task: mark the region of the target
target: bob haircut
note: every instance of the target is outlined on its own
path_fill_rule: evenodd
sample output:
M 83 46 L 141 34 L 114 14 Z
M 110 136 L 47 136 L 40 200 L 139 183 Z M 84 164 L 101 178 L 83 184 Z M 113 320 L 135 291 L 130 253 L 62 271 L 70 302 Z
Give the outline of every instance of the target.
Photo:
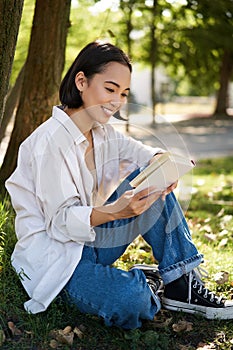
M 60 86 L 59 94 L 60 100 L 63 106 L 67 106 L 69 108 L 77 108 L 83 105 L 82 99 L 80 93 L 76 86 L 75 81 L 75 77 L 78 72 L 82 71 L 85 75 L 87 79 L 91 79 L 94 75 L 100 73 L 104 71 L 106 65 L 111 62 L 118 62 L 128 67 L 131 73 L 132 72 L 132 68 L 129 57 L 119 48 L 109 43 L 100 42 L 99 40 L 94 42 L 90 43 L 82 49 L 76 58 L 63 79 Z

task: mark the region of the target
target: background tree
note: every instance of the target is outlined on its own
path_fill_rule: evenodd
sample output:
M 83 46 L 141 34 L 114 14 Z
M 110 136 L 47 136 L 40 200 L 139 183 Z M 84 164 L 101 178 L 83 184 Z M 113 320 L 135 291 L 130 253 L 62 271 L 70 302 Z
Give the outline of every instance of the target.
M 232 78 L 233 66 L 233 52 L 230 52 L 232 51 L 227 49 L 223 51 L 222 56 L 222 60 L 220 68 L 220 73 L 219 88 L 217 92 L 216 106 L 214 112 L 214 117 L 219 118 L 223 118 L 226 116 L 228 116 L 227 109 L 229 106 L 229 84 Z
M 161 34 L 163 18 L 163 11 L 166 7 L 166 1 L 162 0 L 152 0 L 150 1 L 144 1 L 139 3 L 138 9 L 141 13 L 141 15 L 138 19 L 135 28 L 138 32 L 139 37 L 140 35 L 140 40 L 135 41 L 134 45 L 135 51 L 134 55 L 136 61 L 138 61 L 145 66 L 149 67 L 150 71 L 150 91 L 147 93 L 151 95 L 152 125 L 155 126 L 156 124 L 156 103 L 160 100 L 160 96 L 158 91 L 156 91 L 156 81 L 155 76 L 156 69 L 161 63 L 161 55 L 162 47 L 160 38 Z
M 40 124 L 48 118 L 51 112 L 51 107 L 58 102 L 58 91 L 62 73 L 64 66 L 67 31 L 69 26 L 69 17 L 71 0 L 37 0 L 35 10 L 28 54 L 26 61 L 21 93 L 13 131 L 2 166 L 0 170 L 0 182 L 2 185 L 14 169 L 16 165 L 17 153 L 20 143 Z
M 132 0 L 127 1 L 125 0 L 120 0 L 120 6 L 119 6 L 122 12 L 121 27 L 121 33 L 120 37 L 122 41 L 126 44 L 126 51 L 129 57 L 132 58 L 132 40 L 131 35 L 133 28 L 133 13 L 136 6 L 137 8 L 137 2 Z M 127 132 L 129 132 L 129 119 L 130 111 L 128 107 L 126 113 L 127 114 L 126 129 Z M 128 103 L 132 103 L 129 95 L 128 102 Z M 119 45 L 119 38 L 116 43 L 117 44 Z
M 66 52 L 67 56 L 66 64 L 67 68 L 85 44 L 96 39 L 107 39 L 116 44 L 129 53 L 134 63 L 138 62 L 143 66 L 151 67 L 151 90 L 153 107 L 161 96 L 155 96 L 154 69 L 160 64 L 165 67 L 172 80 L 172 84 L 177 86 L 175 93 L 189 95 L 208 96 L 219 91 L 216 106 L 216 114 L 225 115 L 228 103 L 227 98 L 229 81 L 232 77 L 232 32 L 233 0 L 227 0 L 189 0 L 185 1 L 175 0 L 119 0 L 119 6 L 114 6 L 112 2 L 105 2 L 94 0 L 72 1 L 71 19 L 72 23 L 68 36 Z M 58 41 L 53 39 L 53 27 L 63 29 L 64 22 L 57 26 L 57 16 L 54 9 L 51 18 L 51 13 L 47 8 L 38 24 L 37 52 L 35 46 L 33 51 L 30 43 L 30 50 L 26 64 L 28 70 L 33 68 L 29 75 L 22 80 L 23 87 L 16 119 L 17 124 L 12 135 L 12 140 L 6 155 L 10 164 L 15 162 L 13 155 L 17 153 L 18 145 L 36 126 L 48 116 L 52 103 L 53 92 L 49 88 L 51 82 L 54 87 L 60 79 L 54 79 L 51 72 L 52 65 L 61 61 L 52 59 L 50 55 L 53 51 L 55 56 L 60 58 L 60 51 Z M 25 61 L 24 54 L 27 50 L 27 45 L 23 44 L 16 51 L 11 82 L 15 81 L 18 74 Z M 49 45 L 43 36 L 45 17 L 48 24 L 46 38 L 49 37 Z M 25 0 L 25 5 L 34 6 L 36 0 Z M 43 58 L 43 67 L 41 72 L 38 63 L 39 57 Z M 8 97 L 13 96 L 16 102 L 17 93 L 12 90 Z M 8 100 L 10 106 L 8 115 L 12 114 L 13 103 Z M 47 96 L 49 96 L 46 113 L 44 107 Z M 188 89 L 182 90 L 183 82 L 187 83 Z M 33 62 L 32 56 L 36 57 L 35 52 L 39 56 Z M 105 8 L 98 7 L 99 3 L 104 4 Z M 58 13 L 61 8 L 58 1 Z M 58 29 L 57 38 L 61 34 Z M 1 171 L 0 177 L 5 177 Z M 35 114 L 32 114 L 31 110 L 35 110 Z M 27 29 L 25 24 L 23 32 Z M 43 37 L 44 43 L 40 42 Z M 42 51 L 40 45 L 44 48 Z
M 157 13 L 158 1 L 157 0 L 153 0 L 152 3 L 151 7 L 149 7 L 150 11 L 149 30 L 149 45 L 148 56 L 150 65 L 151 85 L 151 89 L 150 87 L 151 92 L 152 112 L 152 125 L 156 125 L 155 115 L 156 116 L 155 110 L 156 102 L 157 102 L 155 86 L 155 73 L 157 54 L 157 47 L 156 26 L 156 17 Z
M 18 106 L 19 98 L 20 96 L 23 77 L 23 67 L 27 57 L 28 48 L 30 39 L 30 35 L 32 26 L 33 17 L 35 6 L 35 0 L 24 0 L 23 6 L 23 10 L 19 28 L 15 53 L 14 58 L 13 65 L 10 78 L 10 84 L 8 92 L 6 96 L 4 113 L 3 113 L 0 131 L 0 146 L 2 141 L 5 136 L 7 128 L 9 123 L 14 123 L 14 119 Z
M 193 0 L 189 0 L 186 8 L 191 9 L 196 24 L 191 33 L 189 30 L 188 38 L 195 39 L 196 55 L 201 51 L 202 55 L 206 55 L 207 59 L 203 60 L 202 67 L 206 62 L 206 70 L 211 71 L 215 65 L 217 74 L 216 73 L 214 82 L 217 92 L 216 107 L 214 112 L 214 116 L 219 117 L 223 117 L 227 116 L 228 98 L 228 93 L 229 83 L 232 78 L 233 56 L 232 38 L 233 38 L 233 0 L 223 0 L 220 2 L 216 0 L 211 1 L 205 0 L 194 2 Z M 206 71 L 207 77 L 209 75 Z
M 161 40 L 164 44 L 163 59 L 164 64 L 169 66 L 169 70 L 176 79 L 188 79 L 192 88 L 191 93 L 198 95 L 209 95 L 217 92 L 216 105 L 213 115 L 223 116 L 227 116 L 228 98 L 228 89 L 229 83 L 232 79 L 232 71 L 233 49 L 232 45 L 233 29 L 233 0 L 223 0 L 220 2 L 216 0 L 211 1 L 207 0 L 187 0 L 185 5 L 179 6 L 171 6 L 169 10 L 170 14 L 164 22 L 164 29 L 161 34 Z
M 17 78 L 15 83 L 10 89 L 7 95 L 6 96 L 6 102 L 2 119 L 0 131 L 0 144 L 5 136 L 7 127 L 11 120 L 14 119 L 18 106 L 21 92 L 24 73 L 24 66 L 23 66 Z
M 5 98 L 8 91 L 10 77 L 14 56 L 18 33 L 22 13 L 23 5 L 24 0 L 13 1 L 15 0 L 1 0 L 0 3 L 0 125 L 4 109 L 5 102 Z

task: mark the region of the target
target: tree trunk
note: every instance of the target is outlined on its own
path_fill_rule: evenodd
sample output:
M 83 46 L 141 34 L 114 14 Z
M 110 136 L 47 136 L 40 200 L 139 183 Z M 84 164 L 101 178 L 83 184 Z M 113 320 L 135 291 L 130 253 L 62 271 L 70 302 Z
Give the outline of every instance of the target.
M 22 14 L 23 6 L 23 0 L 1 0 L 0 3 L 0 125 L 2 118 L 3 114 L 5 105 L 5 98 L 8 92 L 9 82 L 15 51 L 18 33 L 20 23 Z
M 214 113 L 214 117 L 217 118 L 227 118 L 225 117 L 229 115 L 227 113 L 228 101 L 228 97 L 229 82 L 230 80 L 233 67 L 233 56 L 231 52 L 227 51 L 225 51 L 223 55 L 222 64 L 220 71 L 220 87 L 217 94 L 217 98 L 216 105 Z
M 0 145 L 5 135 L 7 127 L 9 123 L 15 115 L 17 111 L 18 106 L 21 92 L 22 85 L 24 72 L 24 66 L 23 66 L 19 73 L 14 85 L 10 90 L 6 97 L 6 101 L 5 108 L 3 115 L 0 131 Z
M 151 16 L 151 37 L 150 52 L 151 72 L 151 91 L 152 111 L 152 125 L 154 126 L 156 125 L 155 116 L 156 97 L 155 84 L 155 72 L 156 60 L 156 56 L 157 42 L 155 34 L 156 29 L 155 24 L 155 19 L 157 7 L 157 0 L 153 0 L 153 4 Z
M 69 23 L 70 4 L 72 0 L 37 0 L 35 10 L 31 35 L 28 54 L 26 62 L 21 95 L 15 120 L 15 124 L 4 160 L 0 172 L 0 184 L 2 185 L 15 168 L 17 159 L 17 152 L 20 144 L 31 132 L 51 115 L 52 106 L 58 102 L 58 93 L 62 72 L 64 67 L 66 40 Z
M 126 30 L 124 31 L 126 39 L 127 49 L 127 53 L 130 58 L 131 58 L 132 48 L 132 40 L 130 36 L 133 28 L 132 19 L 133 9 L 135 5 L 135 1 L 131 0 L 127 1 L 129 2 L 120 1 L 120 7 L 124 14 L 125 20 Z M 128 102 L 128 103 L 126 107 L 126 114 L 127 120 L 125 126 L 125 130 L 128 134 L 129 130 L 129 126 L 130 106 L 130 97 L 129 95 Z

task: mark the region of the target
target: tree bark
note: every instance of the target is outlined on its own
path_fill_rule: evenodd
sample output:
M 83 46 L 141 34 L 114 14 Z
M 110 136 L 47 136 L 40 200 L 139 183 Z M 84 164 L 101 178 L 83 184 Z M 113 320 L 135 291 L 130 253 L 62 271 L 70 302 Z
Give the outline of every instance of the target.
M 126 30 L 124 32 L 126 40 L 127 48 L 127 53 L 130 58 L 131 58 L 132 50 L 132 40 L 130 36 L 133 29 L 133 25 L 132 20 L 133 10 L 135 6 L 135 2 L 134 0 L 130 0 L 127 2 L 125 2 L 121 0 L 120 3 L 120 7 L 124 15 L 125 21 L 125 26 Z M 126 116 L 127 118 L 125 126 L 125 130 L 128 134 L 129 130 L 129 123 L 130 109 L 130 105 L 131 101 L 129 96 L 128 100 L 128 104 L 126 107 Z
M 0 3 L 0 125 L 2 118 L 3 114 L 5 105 L 5 98 L 7 94 L 9 86 L 9 81 L 11 73 L 12 67 L 15 51 L 17 39 L 22 13 L 24 0 L 1 0 Z
M 217 94 L 217 98 L 216 105 L 214 113 L 214 117 L 219 119 L 228 117 L 227 109 L 228 105 L 228 94 L 229 84 L 231 77 L 233 66 L 233 55 L 230 51 L 225 51 L 223 55 L 222 63 L 220 71 L 220 87 Z
M 66 40 L 69 23 L 69 17 L 71 0 L 37 0 L 35 10 L 27 59 L 25 65 L 25 69 L 22 86 L 22 90 L 13 130 L 7 150 L 0 172 L 0 185 L 2 185 L 16 167 L 17 153 L 20 144 L 30 133 L 51 115 L 52 106 L 58 102 L 58 91 L 65 60 L 65 54 Z
M 7 127 L 10 121 L 15 117 L 17 110 L 19 102 L 21 91 L 23 79 L 24 70 L 24 66 L 23 66 L 19 73 L 14 85 L 10 90 L 7 95 L 6 98 L 6 102 L 2 120 L 0 131 L 0 145 L 5 135 Z
M 150 52 L 151 72 L 151 91 L 152 111 L 152 125 L 154 126 L 156 125 L 155 116 L 156 97 L 155 86 L 155 76 L 156 58 L 157 42 L 155 34 L 156 30 L 155 24 L 155 20 L 157 7 L 157 0 L 153 0 L 153 4 L 151 16 L 151 35 Z

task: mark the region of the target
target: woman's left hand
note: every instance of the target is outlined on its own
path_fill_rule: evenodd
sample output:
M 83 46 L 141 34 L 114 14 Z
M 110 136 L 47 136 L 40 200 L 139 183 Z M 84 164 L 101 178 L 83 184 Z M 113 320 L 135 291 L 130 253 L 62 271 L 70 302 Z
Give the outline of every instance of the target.
M 177 181 L 171 185 L 164 191 L 163 192 L 161 196 L 161 197 L 164 201 L 166 196 L 167 195 L 172 192 L 174 191 L 178 184 L 178 181 Z

